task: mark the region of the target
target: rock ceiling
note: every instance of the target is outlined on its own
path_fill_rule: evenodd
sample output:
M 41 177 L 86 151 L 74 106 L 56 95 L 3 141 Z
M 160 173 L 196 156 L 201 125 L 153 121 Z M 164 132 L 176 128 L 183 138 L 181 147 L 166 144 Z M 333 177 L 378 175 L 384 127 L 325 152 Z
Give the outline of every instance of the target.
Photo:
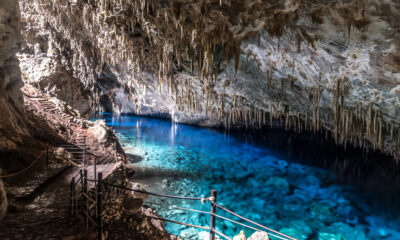
M 63 71 L 63 84 L 69 77 L 74 84 L 80 83 L 84 97 L 73 97 L 88 102 L 92 109 L 105 108 L 105 101 L 114 112 L 133 112 L 145 114 L 170 114 L 174 121 L 211 126 L 258 128 L 266 126 L 290 128 L 296 131 L 314 131 L 331 130 L 336 141 L 341 144 L 350 143 L 364 147 L 383 150 L 395 156 L 399 155 L 400 128 L 399 123 L 400 97 L 400 0 L 217 0 L 169 0 L 115 0 L 20 0 L 25 48 L 19 55 L 24 82 L 45 82 L 41 87 L 51 92 L 50 86 L 57 86 L 55 74 Z

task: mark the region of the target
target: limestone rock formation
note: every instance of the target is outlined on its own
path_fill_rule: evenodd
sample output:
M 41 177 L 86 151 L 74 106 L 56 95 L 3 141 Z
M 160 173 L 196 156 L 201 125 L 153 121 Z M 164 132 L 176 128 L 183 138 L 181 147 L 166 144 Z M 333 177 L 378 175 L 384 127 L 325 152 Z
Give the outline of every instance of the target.
M 76 1 L 70 0 L 20 0 L 26 46 L 21 58 L 25 81 L 38 81 L 41 88 L 55 93 L 67 91 L 66 96 L 75 94 L 80 96 L 70 99 L 72 105 L 87 101 L 84 111 L 104 110 L 119 113 L 157 114 L 168 115 L 175 121 L 211 126 L 256 128 L 277 127 L 298 131 L 330 131 L 337 144 L 352 144 L 368 149 L 380 149 L 394 156 L 399 157 L 400 63 L 400 5 L 398 1 L 362 0 L 308 0 L 304 1 L 294 0 L 179 0 L 165 1 L 123 0 L 119 1 L 101 0 Z M 54 74 L 29 71 L 27 65 L 41 66 L 45 65 L 58 70 Z M 80 81 L 80 91 L 70 92 L 76 84 Z M 57 78 L 57 74 L 64 74 L 61 81 Z
M 269 238 L 267 233 L 263 232 L 256 232 L 247 240 L 268 240 L 271 238 Z
M 7 209 L 8 203 L 5 188 L 4 190 L 4 185 L 2 179 L 0 179 L 0 220 L 5 216 Z M 0 175 L 2 174 L 2 170 L 0 167 Z
M 23 112 L 23 97 L 20 89 L 23 85 L 20 74 L 19 66 L 19 62 L 15 55 L 19 51 L 21 42 L 20 13 L 16 0 L 5 0 L 0 2 L 0 86 L 0 151 L 16 150 L 18 144 L 21 140 L 19 135 L 26 135 L 28 134 L 25 128 Z

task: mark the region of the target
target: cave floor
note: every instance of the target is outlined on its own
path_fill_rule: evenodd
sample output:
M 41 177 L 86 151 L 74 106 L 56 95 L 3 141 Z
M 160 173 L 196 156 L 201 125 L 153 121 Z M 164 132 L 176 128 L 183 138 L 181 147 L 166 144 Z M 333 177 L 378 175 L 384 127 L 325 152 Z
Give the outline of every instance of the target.
M 80 170 L 76 168 L 69 168 L 62 171 L 56 178 L 48 177 L 52 181 L 48 184 L 45 182 L 36 187 L 34 197 L 28 197 L 9 199 L 14 207 L 13 212 L 9 213 L 0 223 L 0 239 L 83 239 L 86 237 L 81 234 L 87 234 L 84 224 L 78 224 L 79 220 L 71 218 L 69 214 L 70 179 Z
M 70 192 L 70 184 L 73 177 L 78 181 L 79 175 L 79 171 L 84 168 L 61 166 L 59 164 L 34 174 L 36 181 L 29 181 L 24 184 L 19 182 L 13 186 L 8 186 L 7 189 L 11 189 L 14 194 L 10 194 L 14 212 L 7 215 L 5 219 L 0 222 L 0 239 L 88 239 L 95 238 L 96 229 L 86 229 L 84 225 L 82 219 L 71 218 L 69 210 Z M 104 179 L 115 171 L 121 165 L 121 161 L 116 163 L 97 165 L 97 172 L 103 172 Z M 88 178 L 92 179 L 94 176 L 93 166 L 87 166 L 88 174 Z M 93 183 L 88 183 L 89 188 L 93 187 Z

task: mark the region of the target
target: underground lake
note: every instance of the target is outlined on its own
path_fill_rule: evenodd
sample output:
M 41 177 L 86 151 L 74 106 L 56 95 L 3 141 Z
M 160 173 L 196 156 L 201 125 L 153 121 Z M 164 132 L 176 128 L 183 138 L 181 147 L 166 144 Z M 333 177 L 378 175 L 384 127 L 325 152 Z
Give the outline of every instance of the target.
M 301 158 L 288 154 L 290 146 L 273 147 L 265 141 L 252 141 L 252 133 L 227 133 L 219 130 L 173 123 L 169 120 L 134 116 L 118 116 L 110 114 L 103 114 L 91 120 L 105 120 L 107 125 L 113 128 L 136 171 L 135 175 L 130 180 L 141 185 L 145 189 L 150 192 L 182 196 L 210 197 L 211 189 L 216 189 L 218 194 L 218 204 L 234 211 L 241 215 L 271 228 L 299 239 L 337 240 L 344 239 L 349 240 L 382 239 L 393 240 L 400 239 L 400 200 L 397 188 L 385 188 L 385 184 L 380 183 L 380 174 L 370 171 L 369 176 L 344 177 L 342 173 L 320 163 L 317 157 L 305 157 Z M 202 211 L 210 211 L 210 204 L 197 201 L 164 199 L 150 196 L 144 203 L 155 209 L 163 218 L 209 227 L 210 216 L 203 213 L 185 211 L 185 207 Z M 167 222 L 166 227 L 169 233 L 178 235 L 185 239 L 208 239 L 208 232 Z M 250 235 L 253 231 L 222 219 L 217 219 L 216 225 L 218 230 L 231 237 L 236 236 L 243 228 Z M 267 132 L 262 135 L 267 139 L 280 138 Z M 217 214 L 227 217 L 232 217 L 217 209 Z

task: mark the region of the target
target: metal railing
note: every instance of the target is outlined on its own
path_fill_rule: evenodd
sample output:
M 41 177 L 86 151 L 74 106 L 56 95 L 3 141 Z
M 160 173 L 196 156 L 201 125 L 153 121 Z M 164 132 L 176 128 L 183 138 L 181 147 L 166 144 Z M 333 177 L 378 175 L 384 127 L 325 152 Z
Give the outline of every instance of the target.
M 215 240 L 216 234 L 225 239 L 232 240 L 232 239 L 216 229 L 217 219 L 221 219 L 249 229 L 266 233 L 270 237 L 285 240 L 298 240 L 295 238 L 287 235 L 246 218 L 224 207 L 217 203 L 217 192 L 215 189 L 211 190 L 211 196 L 207 198 L 197 197 L 191 197 L 168 195 L 158 193 L 154 193 L 136 189 L 129 188 L 124 186 L 114 184 L 103 180 L 102 172 L 98 173 L 97 179 L 88 179 L 87 174 L 87 169 L 79 172 L 80 177 L 78 183 L 76 180 L 77 175 L 71 179 L 71 192 L 70 207 L 72 216 L 79 209 L 78 204 L 81 203 L 81 209 L 86 220 L 86 225 L 88 228 L 89 221 L 93 223 L 97 226 L 98 236 L 99 240 L 103 240 L 103 221 L 102 217 L 103 209 L 102 203 L 103 199 L 103 189 L 105 188 L 109 189 L 112 188 L 124 191 L 128 191 L 164 198 L 197 201 L 201 201 L 202 203 L 209 202 L 212 204 L 209 212 L 174 206 L 174 208 L 190 212 L 193 212 L 210 215 L 210 222 L 209 226 L 201 226 L 153 216 L 143 215 L 143 217 L 155 219 L 171 223 L 192 227 L 209 231 L 210 240 Z M 217 209 L 221 210 L 243 221 L 247 222 L 247 224 L 242 223 L 220 215 L 216 213 Z M 95 197 L 90 197 L 88 191 L 88 181 L 95 183 Z M 79 201 L 76 194 L 77 190 L 77 186 L 80 181 L 81 185 L 81 193 L 78 195 L 82 197 Z M 95 214 L 91 214 L 89 210 L 96 206 Z M 251 227 L 249 224 L 255 225 Z
M 83 169 L 87 169 L 91 166 L 93 166 L 94 177 L 96 181 L 97 171 L 97 165 L 114 163 L 115 162 L 117 157 L 112 155 L 108 157 L 101 157 L 87 150 L 92 146 L 99 146 L 97 145 L 92 145 L 86 144 L 86 138 L 84 135 L 83 139 L 83 143 L 81 144 L 68 144 L 60 145 L 58 146 L 63 148 L 74 157 L 73 158 L 72 160 L 77 161 L 74 163 L 78 164 L 81 163 L 83 167 Z M 93 164 L 88 164 L 88 156 L 90 155 L 94 157 Z M 75 156 L 78 155 L 79 157 Z

